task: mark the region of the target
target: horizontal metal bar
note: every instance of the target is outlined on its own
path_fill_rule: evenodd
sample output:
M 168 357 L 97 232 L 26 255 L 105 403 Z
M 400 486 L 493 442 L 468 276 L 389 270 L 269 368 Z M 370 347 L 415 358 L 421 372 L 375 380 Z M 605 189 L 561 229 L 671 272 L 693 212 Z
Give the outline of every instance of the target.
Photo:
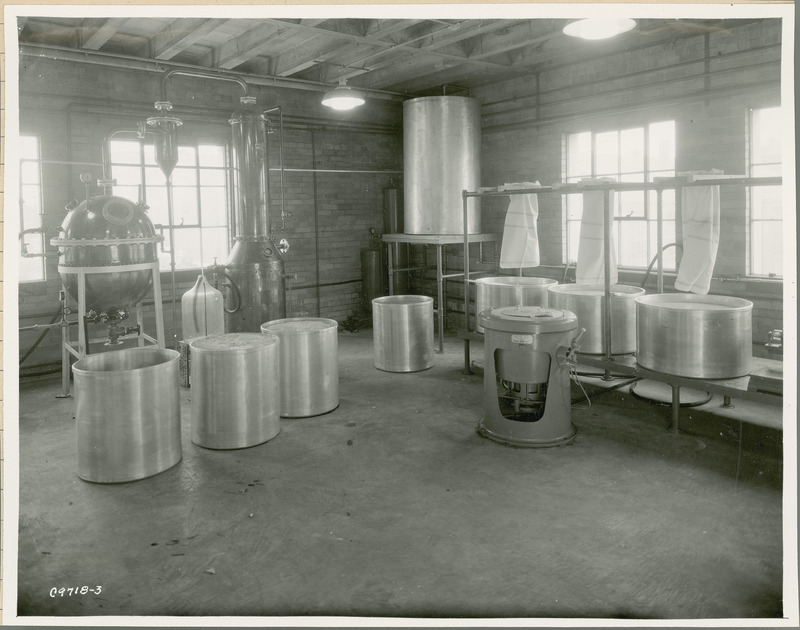
M 773 186 L 782 184 L 782 177 L 740 177 L 705 179 L 690 181 L 680 177 L 661 179 L 655 182 L 598 182 L 589 184 L 571 183 L 557 184 L 550 186 L 543 186 L 538 188 L 476 191 L 462 191 L 462 197 L 503 196 L 515 194 L 557 193 L 564 194 L 599 191 L 655 191 L 668 189 L 688 187 L 737 185 L 754 186 Z

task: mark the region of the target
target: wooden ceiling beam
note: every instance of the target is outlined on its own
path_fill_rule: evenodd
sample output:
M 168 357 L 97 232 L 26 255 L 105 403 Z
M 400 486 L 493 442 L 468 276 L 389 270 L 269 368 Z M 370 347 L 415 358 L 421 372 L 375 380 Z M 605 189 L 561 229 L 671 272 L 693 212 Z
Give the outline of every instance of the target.
M 228 19 L 208 19 L 204 18 L 192 19 L 186 19 L 180 18 L 169 25 L 166 31 L 156 34 L 154 41 L 154 59 L 169 60 L 176 56 L 198 42 L 228 21 Z
M 90 37 L 83 42 L 82 48 L 86 50 L 99 50 L 122 28 L 129 18 L 108 18 L 103 23 Z

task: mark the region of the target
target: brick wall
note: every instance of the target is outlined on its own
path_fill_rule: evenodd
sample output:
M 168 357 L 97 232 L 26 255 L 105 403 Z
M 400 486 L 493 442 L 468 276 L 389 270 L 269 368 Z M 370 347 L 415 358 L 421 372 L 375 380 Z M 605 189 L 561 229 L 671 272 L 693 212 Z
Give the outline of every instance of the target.
M 250 86 L 263 108 L 281 106 L 284 118 L 284 177 L 287 218 L 285 228 L 281 230 L 279 174 L 274 172 L 271 181 L 271 223 L 278 239 L 287 238 L 291 247 L 285 258 L 286 272 L 292 276 L 287 295 L 287 311 L 342 320 L 363 306 L 359 249 L 370 245 L 370 228 L 383 231 L 383 189 L 397 185 L 402 167 L 401 106 L 384 101 L 370 102 L 369 106 L 349 113 L 332 113 L 319 104 L 319 92 Z M 85 196 L 78 176 L 85 169 L 100 177 L 101 146 L 106 135 L 115 129 L 136 129 L 136 122 L 157 114 L 152 103 L 160 98 L 159 73 L 111 68 L 42 59 L 24 58 L 20 74 L 21 132 L 40 135 L 43 159 L 74 164 L 43 164 L 45 225 L 56 229 L 66 216 L 65 203 Z M 176 76 L 168 84 L 167 96 L 174 104 L 173 114 L 183 119 L 178 140 L 226 142 L 231 134 L 227 121 L 243 91 L 233 83 Z M 57 270 L 57 258 L 49 258 L 45 282 L 20 284 L 20 326 L 48 323 L 56 311 L 61 283 Z M 51 331 L 23 365 L 38 366 L 59 361 L 59 332 Z M 167 340 L 180 336 L 180 310 L 173 328 L 171 274 L 162 268 L 161 279 Z M 175 300 L 179 308 L 181 296 L 194 284 L 198 271 L 178 271 Z M 20 355 L 30 348 L 41 333 L 34 331 L 20 333 Z M 151 295 L 145 301 L 145 328 L 155 335 Z M 271 166 L 279 167 L 278 146 L 271 135 Z M 97 327 L 93 335 L 101 336 L 104 331 Z M 312 172 L 316 169 L 335 172 Z

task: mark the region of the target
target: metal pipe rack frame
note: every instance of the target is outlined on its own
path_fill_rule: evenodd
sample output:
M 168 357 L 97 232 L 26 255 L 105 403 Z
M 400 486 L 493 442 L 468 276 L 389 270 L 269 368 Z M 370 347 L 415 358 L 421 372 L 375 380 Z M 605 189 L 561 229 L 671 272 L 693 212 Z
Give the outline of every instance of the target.
M 467 225 L 468 199 L 473 197 L 496 196 L 507 196 L 521 194 L 568 194 L 600 191 L 604 194 L 604 221 L 603 240 L 604 262 L 604 299 L 601 304 L 602 308 L 603 333 L 602 337 L 603 353 L 601 358 L 579 354 L 575 355 L 575 364 L 604 369 L 604 379 L 610 379 L 612 371 L 668 383 L 672 388 L 672 432 L 679 432 L 680 385 L 690 385 L 695 388 L 723 394 L 727 402 L 729 397 L 742 397 L 774 400 L 776 395 L 773 391 L 765 392 L 750 387 L 751 376 L 734 379 L 711 380 L 707 379 L 690 379 L 644 369 L 637 365 L 634 356 L 613 357 L 611 353 L 611 321 L 610 314 L 611 284 L 610 275 L 611 237 L 613 222 L 611 215 L 612 193 L 618 191 L 655 191 L 657 195 L 656 219 L 657 223 L 657 291 L 663 294 L 663 191 L 668 189 L 678 191 L 684 187 L 737 185 L 742 186 L 773 186 L 782 184 L 782 177 L 750 177 L 735 175 L 691 175 L 679 177 L 658 178 L 653 182 L 607 182 L 567 183 L 524 189 L 480 189 L 476 191 L 462 191 L 463 225 Z M 465 373 L 471 373 L 469 343 L 483 337 L 469 328 L 469 285 L 471 281 L 469 268 L 468 235 L 465 228 L 464 236 L 464 329 L 462 335 L 464 342 Z M 763 362 L 779 366 L 781 362 L 764 359 Z M 680 195 L 676 194 L 676 211 L 680 206 Z
M 394 295 L 394 274 L 397 273 L 428 268 L 419 266 L 400 269 L 394 269 L 392 264 L 394 251 L 394 247 L 402 243 L 414 245 L 436 245 L 436 253 L 437 308 L 434 310 L 438 320 L 438 353 L 444 353 L 444 345 L 443 341 L 444 333 L 446 306 L 444 296 L 444 281 L 455 278 L 466 277 L 468 270 L 464 273 L 445 273 L 443 258 L 443 245 L 458 245 L 463 243 L 467 251 L 470 243 L 498 242 L 501 236 L 497 234 L 483 233 L 485 234 L 467 234 L 463 236 L 456 234 L 449 235 L 437 234 L 426 235 L 404 234 L 384 234 L 381 239 L 387 244 L 388 250 L 387 265 L 389 284 L 389 295 Z

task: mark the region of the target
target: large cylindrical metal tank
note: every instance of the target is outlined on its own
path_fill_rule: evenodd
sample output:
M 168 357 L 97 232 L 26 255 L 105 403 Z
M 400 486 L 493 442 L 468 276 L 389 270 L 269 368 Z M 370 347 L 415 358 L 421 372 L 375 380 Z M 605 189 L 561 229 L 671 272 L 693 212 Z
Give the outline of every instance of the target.
M 275 437 L 281 428 L 279 416 L 281 402 L 279 340 L 276 336 L 257 333 L 229 333 L 194 339 L 190 344 L 192 367 L 192 441 L 199 446 L 214 449 L 231 449 L 251 447 L 265 442 Z
M 282 402 L 280 416 L 288 418 L 303 418 L 322 414 L 332 411 L 339 405 L 338 384 L 338 324 L 335 320 L 324 318 L 289 318 L 265 323 L 261 327 L 262 333 L 276 335 L 280 340 Z
M 476 99 L 458 96 L 435 96 L 411 99 L 404 102 L 404 233 L 409 234 L 464 234 L 462 190 L 476 191 L 480 184 L 480 148 L 481 144 L 480 105 Z M 477 198 L 469 198 L 468 203 L 467 231 L 472 235 L 481 231 L 480 205 Z
M 752 355 L 752 303 L 745 299 L 725 296 L 682 294 L 655 294 L 637 297 L 637 361 L 642 367 L 664 373 L 693 378 L 719 379 L 740 377 L 749 374 Z
M 395 295 L 378 298 L 372 301 L 373 324 L 374 366 L 381 370 L 391 372 L 412 372 L 424 370 L 433 366 L 434 351 L 433 318 L 433 297 L 418 295 Z
M 72 366 L 75 382 L 78 476 L 87 481 L 103 483 L 125 482 L 145 478 L 164 471 L 179 462 L 182 456 L 179 390 L 179 355 L 177 351 L 150 346 L 90 355 L 79 360 Z
M 534 277 L 502 276 L 482 277 L 475 280 L 476 290 L 475 306 L 476 322 L 476 331 L 484 332 L 477 315 L 487 309 L 505 306 L 548 306 L 548 288 L 556 285 L 556 281 L 548 278 Z
M 72 299 L 78 300 L 78 274 L 64 271 L 81 268 L 93 268 L 152 263 L 158 260 L 157 245 L 163 238 L 157 235 L 154 226 L 145 212 L 146 206 L 121 197 L 110 195 L 97 195 L 84 200 L 69 212 L 62 223 L 60 236 L 50 241 L 59 248 L 59 268 L 62 272 L 62 283 Z M 93 274 L 85 275 L 87 309 L 112 315 L 129 309 L 143 299 L 152 286 L 152 271 L 148 269 Z
M 567 444 L 575 437 L 576 430 L 571 421 L 569 365 L 558 358 L 569 345 L 577 325 L 577 318 L 572 312 L 537 306 L 505 306 L 484 311 L 478 317 L 485 330 L 484 347 L 484 412 L 478 428 L 480 434 L 497 442 L 526 447 L 546 447 Z
M 286 317 L 285 282 L 285 266 L 281 249 L 271 240 L 269 216 L 269 188 L 268 149 L 266 120 L 253 103 L 249 103 L 229 120 L 232 130 L 232 154 L 237 194 L 236 222 L 237 228 L 236 241 L 225 264 L 226 281 L 228 285 L 225 309 L 225 332 L 259 332 L 262 322 Z
M 605 299 L 605 287 L 597 285 L 575 284 L 560 284 L 548 287 L 550 306 L 574 312 L 578 319 L 578 326 L 586 329 L 580 340 L 579 352 L 589 354 L 604 354 L 603 341 L 603 311 Z M 632 286 L 616 284 L 611 286 L 611 305 L 610 309 L 611 325 L 611 341 L 610 348 L 611 354 L 628 354 L 636 352 L 636 298 L 645 294 L 644 289 Z

